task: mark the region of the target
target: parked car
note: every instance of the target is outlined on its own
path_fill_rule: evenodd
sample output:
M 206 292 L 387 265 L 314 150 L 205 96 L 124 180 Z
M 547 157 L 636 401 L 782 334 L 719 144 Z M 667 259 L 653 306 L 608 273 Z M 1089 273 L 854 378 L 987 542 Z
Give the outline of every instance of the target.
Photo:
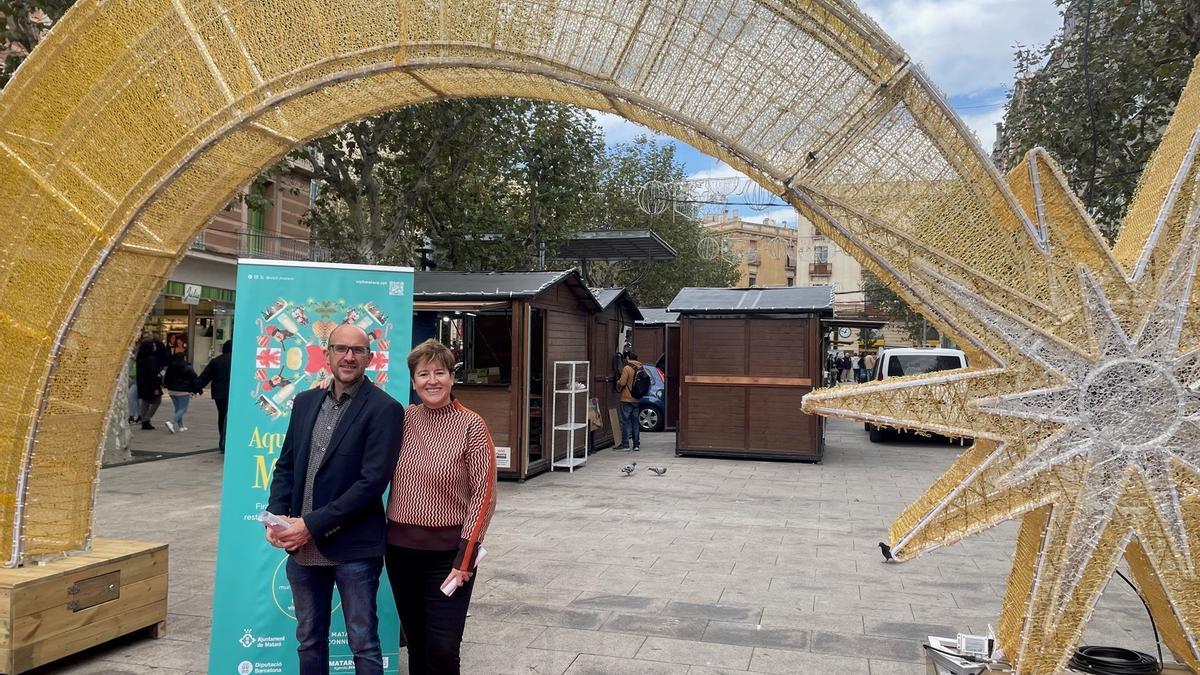
M 965 353 L 959 349 L 941 348 L 883 348 L 878 352 L 874 369 L 870 376 L 873 381 L 881 381 L 891 377 L 925 374 L 945 370 L 964 368 L 968 365 Z M 870 442 L 882 442 L 890 435 L 887 430 L 866 422 L 865 428 L 869 433 Z
M 666 409 L 665 392 L 665 375 L 662 370 L 652 365 L 643 364 L 642 368 L 648 373 L 651 379 L 651 386 L 649 392 L 640 400 L 638 420 L 641 431 L 653 432 L 662 431 L 665 425 L 665 413 Z

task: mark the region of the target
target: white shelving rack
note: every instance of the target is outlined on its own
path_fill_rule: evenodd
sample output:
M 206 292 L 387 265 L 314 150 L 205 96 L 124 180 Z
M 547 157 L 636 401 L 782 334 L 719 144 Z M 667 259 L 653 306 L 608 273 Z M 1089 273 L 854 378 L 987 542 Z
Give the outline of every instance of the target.
M 590 390 L 590 361 L 555 361 L 553 365 L 554 371 L 552 409 L 552 427 L 550 447 L 551 471 L 555 468 L 566 468 L 571 473 L 575 467 L 586 463 L 590 444 L 588 430 L 587 409 Z M 555 461 L 558 432 L 565 432 L 567 440 L 567 450 L 566 457 Z M 584 436 L 583 457 L 575 457 L 575 442 L 576 434 L 582 431 Z M 560 422 L 557 412 L 560 406 L 560 400 L 564 401 L 567 414 L 564 422 Z

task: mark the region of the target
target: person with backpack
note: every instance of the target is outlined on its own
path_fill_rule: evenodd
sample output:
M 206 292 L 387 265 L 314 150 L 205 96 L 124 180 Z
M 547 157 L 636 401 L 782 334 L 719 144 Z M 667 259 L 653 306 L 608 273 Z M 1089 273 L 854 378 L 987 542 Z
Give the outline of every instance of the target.
M 626 352 L 624 366 L 617 387 L 621 395 L 620 404 L 621 443 L 613 449 L 624 450 L 630 449 L 629 443 L 632 439 L 632 451 L 640 451 L 640 428 L 638 422 L 638 417 L 641 398 L 647 394 L 651 385 L 650 377 L 643 368 L 636 354 L 632 352 Z

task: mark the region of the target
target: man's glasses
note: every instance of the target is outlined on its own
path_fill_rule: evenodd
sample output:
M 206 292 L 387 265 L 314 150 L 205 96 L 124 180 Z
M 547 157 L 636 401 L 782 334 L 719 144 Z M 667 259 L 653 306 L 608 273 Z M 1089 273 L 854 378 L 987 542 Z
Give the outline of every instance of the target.
M 345 355 L 348 353 L 352 353 L 357 357 L 362 357 L 366 355 L 370 352 L 369 348 L 364 346 L 353 346 L 342 344 L 334 344 L 329 346 L 329 349 L 338 355 Z

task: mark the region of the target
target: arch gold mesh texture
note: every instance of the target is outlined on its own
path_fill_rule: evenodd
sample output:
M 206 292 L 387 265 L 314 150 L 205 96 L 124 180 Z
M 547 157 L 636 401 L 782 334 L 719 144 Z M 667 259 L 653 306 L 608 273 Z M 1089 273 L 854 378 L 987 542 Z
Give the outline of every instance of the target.
M 1176 653 L 1196 664 L 1197 580 L 1185 554 L 1196 543 L 1196 494 L 1194 397 L 1200 325 L 1191 297 L 1196 236 L 1191 213 L 1198 95 L 1191 88 L 1141 188 L 1114 254 L 1100 239 L 1049 160 L 1035 151 L 1005 182 L 918 68 L 854 6 L 840 0 L 341 0 L 81 0 L 30 57 L 0 97 L 0 365 L 0 552 L 13 564 L 87 545 L 101 438 L 114 383 L 145 311 L 196 231 L 245 183 L 289 149 L 338 125 L 385 109 L 449 97 L 520 96 L 566 102 L 611 112 L 670 134 L 732 164 L 789 202 L 968 348 L 974 368 L 941 379 L 837 389 L 811 396 L 811 410 L 982 438 L 896 524 L 894 534 L 902 558 L 954 541 L 1005 518 L 1022 517 L 1022 533 L 1002 623 L 1002 642 L 1026 672 L 1052 672 L 1064 661 L 1117 557 L 1125 550 Z M 1155 456 L 1122 424 L 1123 414 L 1140 430 L 1165 422 Z M 1120 444 L 1098 443 L 1099 430 L 1120 431 Z M 1149 394 L 1157 386 L 1174 391 L 1175 399 Z M 1103 498 L 1082 499 L 1086 487 Z

